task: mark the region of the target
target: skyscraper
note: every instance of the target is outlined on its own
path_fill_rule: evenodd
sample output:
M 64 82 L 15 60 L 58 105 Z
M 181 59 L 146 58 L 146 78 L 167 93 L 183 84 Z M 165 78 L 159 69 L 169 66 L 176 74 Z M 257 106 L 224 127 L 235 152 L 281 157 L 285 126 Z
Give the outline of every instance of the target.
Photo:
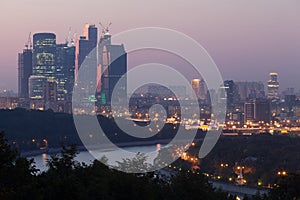
M 268 82 L 268 99 L 279 99 L 279 89 L 278 74 L 274 72 L 272 72 L 268 75 L 270 75 L 270 80 Z
M 116 92 L 118 97 L 120 100 L 125 98 L 126 92 L 126 88 L 127 80 L 125 76 L 121 84 L 118 85 L 121 87 L 116 87 L 117 84 L 123 75 L 126 76 L 127 68 L 127 54 L 123 45 L 114 45 L 108 44 L 103 47 L 103 51 L 102 54 L 104 62 L 102 63 L 101 72 L 102 72 L 100 82 L 101 80 L 101 100 L 103 104 L 110 103 L 111 101 L 112 96 L 113 92 Z
M 55 78 L 56 68 L 56 35 L 52 33 L 37 33 L 33 35 L 33 75 L 42 76 L 52 79 Z
M 98 34 L 97 27 L 94 25 L 86 24 L 83 30 L 83 36 L 79 36 L 81 37 L 76 41 L 76 60 L 75 65 L 76 75 L 77 75 L 81 65 L 85 59 L 90 53 L 97 45 L 98 38 L 97 35 Z M 94 55 L 95 57 L 97 56 L 95 55 Z
M 74 84 L 75 62 L 75 47 L 74 45 L 70 45 L 67 43 L 63 43 L 65 44 L 57 44 L 56 57 L 56 75 L 55 75 L 57 82 L 57 100 L 60 101 L 71 100 L 71 97 Z
M 265 96 L 264 88 L 264 84 L 261 82 L 235 82 L 236 84 L 237 85 L 241 100 L 253 99 L 260 98 L 264 98 Z
M 253 122 L 255 119 L 255 103 L 252 101 L 248 102 L 245 102 L 244 105 L 244 123 L 246 124 L 247 121 L 249 121 Z
M 29 92 L 30 104 L 30 108 L 33 109 L 44 110 L 45 108 L 46 89 L 47 83 L 48 81 L 46 77 L 39 75 L 41 76 L 35 75 L 31 75 L 29 78 L 28 83 L 29 81 Z
M 226 80 L 225 82 L 224 80 L 224 85 L 227 96 L 227 104 L 229 107 L 233 105 L 235 103 L 239 102 L 240 100 L 240 96 L 238 91 L 238 87 L 237 86 L 233 80 Z
M 245 102 L 244 107 L 244 123 L 246 123 L 248 121 L 254 122 L 258 122 L 260 121 L 265 123 L 269 123 L 270 121 L 271 113 L 270 108 L 270 104 L 268 100 L 266 99 L 256 99 L 248 102 Z
M 32 49 L 30 48 L 26 48 L 28 49 L 24 49 L 23 52 L 18 54 L 18 96 L 22 98 L 26 98 L 26 100 L 29 96 L 28 84 L 28 80 L 30 76 L 32 73 Z
M 205 82 L 203 79 L 204 78 L 202 78 L 199 84 L 199 97 L 201 100 L 205 100 L 206 98 L 206 94 L 207 94 Z
M 99 55 L 98 59 L 97 82 L 97 97 L 100 103 L 103 104 L 111 103 L 111 100 L 113 92 L 116 92 L 117 96 L 120 100 L 126 98 L 127 86 L 127 80 L 126 76 L 127 70 L 127 54 L 125 50 L 124 45 L 117 45 L 111 44 L 111 35 L 109 31 L 108 27 L 103 27 L 102 34 L 99 42 L 98 49 Z M 117 82 L 122 80 L 120 84 L 116 88 Z M 122 75 L 124 78 L 121 79 Z
M 95 97 L 95 93 L 97 85 L 97 42 L 98 39 L 97 34 L 98 34 L 97 27 L 94 25 L 86 24 L 83 30 L 83 34 L 76 42 L 76 49 L 75 58 L 76 56 L 75 65 L 75 80 L 79 80 L 81 89 L 80 90 L 80 99 L 84 102 L 90 101 L 94 101 Z M 84 70 L 82 71 L 79 70 L 83 67 Z
M 200 83 L 200 79 L 192 79 L 191 83 L 193 91 L 197 99 L 199 98 L 199 93 Z

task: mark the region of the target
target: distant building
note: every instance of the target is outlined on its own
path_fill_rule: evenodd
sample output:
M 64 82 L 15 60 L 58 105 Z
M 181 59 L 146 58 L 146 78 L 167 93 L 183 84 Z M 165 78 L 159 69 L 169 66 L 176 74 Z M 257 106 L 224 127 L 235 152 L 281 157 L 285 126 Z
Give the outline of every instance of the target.
M 270 80 L 268 82 L 268 99 L 279 99 L 279 89 L 278 74 L 274 72 L 271 72 L 270 75 Z
M 254 121 L 255 119 L 255 103 L 253 102 L 246 102 L 244 105 L 244 123 L 246 123 L 248 121 Z
M 224 81 L 224 88 L 226 93 L 227 107 L 227 113 L 226 118 L 227 120 L 232 119 L 232 116 L 236 111 L 237 106 L 239 109 L 240 105 L 240 96 L 238 91 L 238 87 L 237 86 L 233 80 L 228 80 Z
M 74 85 L 75 75 L 75 46 L 71 45 L 68 45 L 68 43 L 63 43 L 65 44 L 57 44 L 56 57 L 56 75 L 55 75 L 57 82 L 57 100 L 60 101 L 71 101 L 71 98 Z
M 19 98 L 15 97 L 0 97 L 0 109 L 14 109 L 18 107 L 18 104 Z
M 29 77 L 29 96 L 30 100 L 44 100 L 46 96 L 46 85 L 48 81 L 46 77 L 42 76 L 33 75 Z
M 226 80 L 225 82 L 224 80 L 224 85 L 227 96 L 227 104 L 233 104 L 240 101 L 240 97 L 238 89 L 238 87 L 234 81 L 232 80 Z
M 270 123 L 271 114 L 270 105 L 269 101 L 266 99 L 256 99 L 255 102 L 255 117 L 256 121 L 260 121 L 266 123 Z
M 174 94 L 178 95 L 175 97 L 177 98 L 185 98 L 187 94 L 186 93 L 186 87 L 182 85 L 171 85 L 173 86 L 169 86 L 170 90 L 174 92 Z
M 28 99 L 29 95 L 28 84 L 28 80 L 30 76 L 31 74 L 32 76 L 32 58 L 33 54 L 32 49 L 28 48 L 29 49 L 24 49 L 23 52 L 18 54 L 18 95 L 19 97 Z
M 95 25 L 87 24 L 86 24 L 83 30 L 83 36 L 80 36 L 76 43 L 76 59 L 75 66 L 76 76 L 83 62 L 86 58 L 97 45 L 98 37 L 98 30 L 96 26 Z M 95 57 L 96 60 L 96 55 L 94 55 Z
M 264 98 L 265 96 L 264 88 L 264 84 L 261 82 L 235 82 L 238 88 L 239 93 L 241 100 L 245 101 L 245 100 L 249 99 Z
M 281 93 L 284 95 L 295 95 L 295 88 L 287 88 L 286 90 Z
M 53 79 L 55 78 L 56 70 L 56 35 L 52 33 L 37 33 L 33 35 L 33 75 L 46 77 L 48 79 Z
M 29 77 L 29 93 L 30 105 L 30 109 L 44 110 L 45 108 L 46 89 L 48 80 L 47 79 L 46 77 L 42 76 L 33 75 Z
M 197 99 L 199 98 L 199 94 L 200 84 L 200 79 L 192 79 L 191 84 L 193 91 Z
M 167 98 L 171 98 L 175 97 L 175 94 L 167 87 L 160 85 L 154 84 L 150 84 L 152 85 L 148 85 L 148 93 L 153 97 Z
M 115 93 L 118 101 L 123 101 L 127 96 L 127 79 L 126 75 L 127 71 L 127 54 L 123 44 L 117 45 L 111 43 L 111 35 L 109 31 L 108 27 L 103 27 L 101 37 L 98 45 L 98 49 L 97 80 L 97 89 L 96 87 L 97 95 L 97 99 L 100 104 L 110 104 L 112 99 L 113 92 Z M 117 83 L 119 87 L 116 87 Z
M 47 80 L 45 88 L 46 88 L 46 91 L 44 99 L 45 99 L 45 102 L 51 102 L 56 103 L 57 97 L 57 82 L 54 80 Z
M 80 80 L 80 93 L 79 95 L 82 102 L 88 102 L 95 101 L 95 93 L 97 85 L 97 50 L 98 30 L 96 26 L 90 24 L 86 24 L 83 30 L 83 35 L 76 41 L 75 64 L 75 80 Z M 83 66 L 85 70 L 80 72 L 80 70 Z
M 102 55 L 105 61 L 105 62 L 101 63 L 103 64 L 101 68 L 101 81 L 101 100 L 103 104 L 110 103 L 111 101 L 112 96 L 113 92 L 116 92 L 117 96 L 118 96 L 119 100 L 126 98 L 127 86 L 127 81 L 126 77 L 127 69 L 127 54 L 123 45 L 114 45 L 108 44 L 104 46 Z M 121 77 L 124 76 L 124 79 L 122 79 L 122 83 L 119 86 L 121 87 L 116 87 L 116 86 Z
M 203 79 L 202 78 L 199 84 L 199 99 L 203 100 L 207 99 L 206 98 L 207 91 L 205 83 Z
M 266 99 L 255 99 L 257 100 L 253 100 L 244 103 L 244 123 L 246 123 L 248 121 L 254 122 L 258 122 L 260 121 L 265 123 L 269 123 L 270 121 L 271 113 L 270 108 L 270 104 L 268 100 Z

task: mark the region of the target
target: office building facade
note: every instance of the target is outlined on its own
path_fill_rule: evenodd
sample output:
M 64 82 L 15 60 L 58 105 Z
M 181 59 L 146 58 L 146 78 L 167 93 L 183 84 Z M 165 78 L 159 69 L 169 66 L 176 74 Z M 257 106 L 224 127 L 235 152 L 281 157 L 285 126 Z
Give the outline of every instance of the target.
M 29 78 L 32 73 L 32 58 L 33 54 L 32 53 L 32 49 L 24 49 L 23 52 L 18 54 L 18 95 L 21 99 L 22 98 L 28 99 L 29 95 L 28 82 Z
M 268 99 L 279 99 L 279 89 L 278 74 L 274 72 L 272 72 L 268 75 L 270 75 L 270 80 L 268 82 Z

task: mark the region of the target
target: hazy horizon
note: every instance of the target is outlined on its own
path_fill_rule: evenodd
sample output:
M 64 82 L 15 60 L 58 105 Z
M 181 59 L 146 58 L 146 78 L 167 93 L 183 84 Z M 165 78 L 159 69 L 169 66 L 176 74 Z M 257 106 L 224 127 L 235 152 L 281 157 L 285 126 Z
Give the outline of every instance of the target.
M 84 1 L 62 1 L 54 0 L 50 2 L 46 1 L 33 0 L 23 1 L 12 0 L 0 2 L 1 9 L 0 18 L 3 29 L 0 39 L 1 43 L 0 66 L 1 70 L 0 79 L 0 89 L 11 89 L 17 92 L 17 61 L 18 53 L 22 51 L 28 38 L 29 32 L 54 32 L 57 37 L 57 42 L 61 43 L 66 40 L 70 26 L 73 34 L 81 35 L 85 23 L 90 23 L 98 25 L 99 21 L 105 24 L 112 22 L 111 33 L 116 34 L 123 31 L 134 28 L 153 26 L 173 29 L 184 33 L 193 38 L 203 45 L 214 60 L 219 68 L 224 79 L 231 79 L 237 81 L 261 81 L 265 84 L 269 78 L 268 73 L 275 70 L 279 75 L 279 79 L 281 91 L 288 87 L 299 89 L 300 81 L 298 77 L 300 64 L 299 56 L 300 52 L 300 2 L 296 0 L 281 1 L 277 0 L 268 0 L 238 1 L 230 0 L 223 2 L 212 0 L 206 0 L 202 1 L 192 0 L 184 2 L 180 0 L 168 1 L 162 1 L 156 0 L 143 2 L 136 0 L 126 2 L 121 0 L 102 1 L 96 0 Z

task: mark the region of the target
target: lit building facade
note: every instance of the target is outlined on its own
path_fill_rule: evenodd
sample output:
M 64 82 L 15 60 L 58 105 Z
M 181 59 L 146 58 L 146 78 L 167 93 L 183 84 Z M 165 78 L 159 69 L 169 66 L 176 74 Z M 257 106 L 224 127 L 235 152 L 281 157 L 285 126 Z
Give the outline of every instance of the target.
M 279 99 L 279 89 L 278 74 L 274 72 L 272 72 L 268 75 L 270 75 L 270 80 L 268 82 L 268 99 Z
M 30 109 L 44 110 L 45 108 L 46 89 L 48 80 L 47 79 L 47 78 L 43 76 L 31 75 L 29 78 L 29 93 L 30 105 Z
M 205 82 L 202 78 L 199 84 L 199 97 L 201 100 L 205 100 L 206 98 L 207 91 Z
M 270 121 L 271 115 L 270 104 L 268 100 L 266 99 L 255 99 L 257 100 L 252 100 L 248 102 L 245 102 L 244 107 L 244 122 L 245 124 L 248 122 L 258 122 L 269 123 Z
M 69 45 L 66 43 L 64 44 L 57 44 L 56 57 L 56 75 L 55 75 L 57 82 L 57 100 L 60 101 L 71 101 L 72 93 L 74 85 L 75 73 L 75 46 L 73 45 Z
M 200 83 L 200 79 L 192 79 L 191 84 L 193 91 L 196 97 L 199 98 L 199 93 Z
M 33 75 L 39 76 L 43 76 L 47 78 L 55 78 L 56 70 L 56 35 L 52 33 L 37 33 L 33 35 Z
M 48 82 L 46 77 L 42 76 L 33 75 L 29 77 L 29 96 L 30 100 L 44 100 L 46 96 L 46 86 L 47 82 Z

